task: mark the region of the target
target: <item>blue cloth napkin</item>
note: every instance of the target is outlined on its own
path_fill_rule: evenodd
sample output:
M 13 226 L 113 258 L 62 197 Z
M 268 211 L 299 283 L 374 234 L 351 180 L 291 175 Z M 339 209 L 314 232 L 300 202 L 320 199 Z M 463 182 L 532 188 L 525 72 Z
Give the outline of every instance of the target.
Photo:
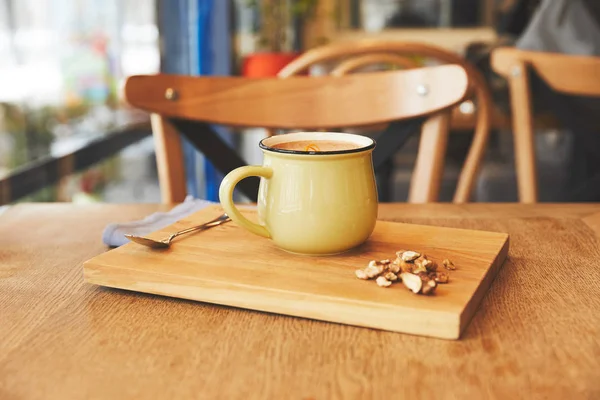
M 124 235 L 131 234 L 143 236 L 168 226 L 204 208 L 217 203 L 199 199 L 195 199 L 189 195 L 183 202 L 167 212 L 159 212 L 152 214 L 141 220 L 124 223 L 115 223 L 107 225 L 103 231 L 102 240 L 108 246 L 117 247 L 130 242 Z

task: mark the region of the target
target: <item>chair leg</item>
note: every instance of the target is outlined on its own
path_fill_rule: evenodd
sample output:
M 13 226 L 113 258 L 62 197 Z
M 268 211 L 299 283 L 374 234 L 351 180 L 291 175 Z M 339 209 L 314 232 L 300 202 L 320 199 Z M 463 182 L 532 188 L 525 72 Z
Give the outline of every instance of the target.
M 513 67 L 509 80 L 509 84 L 511 96 L 515 158 L 519 197 L 520 203 L 536 203 L 538 199 L 537 174 L 535 160 L 534 134 L 533 130 L 531 100 L 529 81 L 526 65 L 523 62 Z
M 448 137 L 450 115 L 448 111 L 438 114 L 428 119 L 423 125 L 415 167 L 412 174 L 408 200 L 409 203 L 418 203 L 435 202 L 439 200 L 439 194 L 442 180 Z
M 162 202 L 166 204 L 177 203 L 183 202 L 187 193 L 185 171 L 183 163 L 183 153 L 180 138 L 174 126 L 166 119 L 157 114 L 151 114 L 151 123 L 154 139 L 156 151 L 157 164 L 161 193 Z
M 453 200 L 454 203 L 464 203 L 469 202 L 472 196 L 473 188 L 476 182 L 478 173 L 484 158 L 489 143 L 491 120 L 493 111 L 492 106 L 493 102 L 484 82 L 476 88 L 476 97 L 478 101 L 477 119 L 476 128 L 473 136 L 471 145 L 458 180 L 456 189 Z

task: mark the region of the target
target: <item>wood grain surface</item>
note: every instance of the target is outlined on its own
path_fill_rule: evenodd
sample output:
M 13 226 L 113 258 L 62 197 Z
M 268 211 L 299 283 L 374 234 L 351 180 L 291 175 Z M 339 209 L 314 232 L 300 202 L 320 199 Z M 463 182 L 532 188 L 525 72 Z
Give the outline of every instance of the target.
M 498 205 L 482 204 L 456 205 L 381 205 L 380 214 L 383 219 L 432 225 L 506 232 L 512 237 L 509 256 L 460 341 L 449 341 L 322 322 L 97 287 L 83 282 L 82 262 L 106 250 L 99 236 L 108 222 L 135 220 L 167 206 L 141 205 L 104 205 L 38 204 L 14 206 L 0 216 L 0 365 L 0 399 L 133 398 L 291 398 L 295 399 L 442 398 L 507 398 L 592 399 L 600 397 L 598 373 L 600 349 L 600 280 L 598 236 L 600 205 Z
M 448 339 L 457 339 L 468 323 L 505 259 L 508 251 L 508 236 L 502 233 L 378 221 L 374 231 L 366 243 L 345 253 L 326 257 L 314 257 L 291 254 L 277 248 L 271 241 L 250 233 L 233 223 L 221 225 L 204 232 L 174 241 L 169 248 L 161 251 L 130 243 L 86 261 L 83 267 L 85 280 L 97 285 L 282 314 L 353 325 Z M 449 285 L 439 285 L 434 296 L 416 296 L 400 283 L 385 289 L 378 287 L 375 283 L 357 279 L 354 270 L 366 268 L 370 260 L 394 259 L 399 249 L 419 251 L 441 266 L 443 259 L 451 259 L 459 268 L 452 272 Z M 147 236 L 160 241 L 176 232 L 210 221 L 224 213 L 222 207 L 215 204 Z M 257 219 L 256 210 L 243 210 L 243 214 L 252 221 Z

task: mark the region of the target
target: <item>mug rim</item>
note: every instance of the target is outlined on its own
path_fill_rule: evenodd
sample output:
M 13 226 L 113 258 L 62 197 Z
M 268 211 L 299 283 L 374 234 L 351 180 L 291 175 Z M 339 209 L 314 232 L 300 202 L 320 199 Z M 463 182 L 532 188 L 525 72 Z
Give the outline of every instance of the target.
M 338 132 L 319 132 L 304 131 L 300 132 L 295 132 L 279 135 L 277 135 L 262 139 L 259 143 L 259 147 L 263 150 L 275 153 L 303 155 L 333 155 L 358 153 L 374 149 L 376 145 L 375 140 L 367 136 Z M 276 141 L 270 145 L 273 145 L 290 141 L 305 140 L 310 140 L 305 137 L 311 137 L 320 136 L 324 138 L 314 139 L 313 140 L 327 140 L 352 142 L 360 145 L 360 147 L 343 150 L 321 151 L 309 151 L 272 148 L 267 141 Z

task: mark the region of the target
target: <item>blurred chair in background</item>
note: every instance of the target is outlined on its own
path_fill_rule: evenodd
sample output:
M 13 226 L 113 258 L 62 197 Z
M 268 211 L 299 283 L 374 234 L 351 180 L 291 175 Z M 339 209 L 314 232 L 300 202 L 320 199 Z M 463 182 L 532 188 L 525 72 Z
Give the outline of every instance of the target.
M 458 203 L 469 202 L 475 180 L 486 150 L 489 136 L 493 104 L 487 83 L 479 71 L 457 54 L 438 47 L 424 44 L 393 41 L 359 41 L 356 42 L 336 44 L 316 48 L 305 53 L 282 69 L 277 76 L 285 78 L 305 72 L 311 67 L 321 64 L 327 64 L 331 75 L 339 76 L 352 72 L 356 72 L 364 67 L 382 65 L 405 68 L 413 68 L 426 62 L 436 62 L 458 64 L 464 68 L 469 78 L 469 92 L 473 102 L 468 104 L 475 107 L 477 114 L 474 136 L 466 159 L 459 177 L 453 201 Z M 460 117 L 461 111 L 458 107 L 431 117 L 422 128 L 418 155 L 411 179 L 408 202 L 429 202 L 438 200 L 444 166 L 444 158 L 446 154 L 450 119 Z M 417 186 L 418 181 L 431 182 L 428 186 Z M 383 176 L 384 181 L 390 177 Z
M 499 48 L 492 53 L 492 67 L 508 80 L 511 98 L 516 166 L 520 201 L 528 203 L 538 202 L 537 177 L 535 158 L 532 97 L 543 98 L 554 109 L 561 122 L 575 132 L 582 140 L 583 146 L 582 150 L 593 156 L 582 161 L 596 161 L 595 156 L 600 150 L 596 144 L 600 134 L 597 121 L 600 110 L 600 102 L 589 97 L 600 97 L 600 57 L 571 56 L 559 54 L 525 51 L 512 48 Z M 580 177 L 581 170 L 574 168 L 571 172 L 573 181 L 580 183 L 571 187 L 572 193 L 568 193 L 564 200 L 575 201 L 585 200 L 585 196 L 597 196 L 600 182 L 595 183 L 599 175 Z M 551 90 L 546 92 L 540 85 L 531 85 L 530 72 L 535 72 Z M 532 90 L 537 91 L 537 96 L 532 95 Z M 582 162 L 576 158 L 574 162 Z M 591 148 L 584 144 L 590 143 Z M 586 98 L 572 96 L 586 96 Z
M 502 49 L 494 51 L 492 63 L 495 70 L 508 79 L 513 113 L 513 129 L 515 136 L 515 152 L 520 202 L 538 202 L 538 194 L 532 119 L 533 112 L 549 112 L 557 118 L 561 126 L 572 133 L 573 147 L 567 166 L 567 186 L 560 189 L 553 200 L 564 201 L 600 201 L 600 128 L 597 121 L 600 114 L 600 102 L 598 88 L 600 77 L 600 0 L 520 0 L 514 7 L 522 9 L 522 14 L 536 5 L 535 10 L 514 46 L 519 50 Z

